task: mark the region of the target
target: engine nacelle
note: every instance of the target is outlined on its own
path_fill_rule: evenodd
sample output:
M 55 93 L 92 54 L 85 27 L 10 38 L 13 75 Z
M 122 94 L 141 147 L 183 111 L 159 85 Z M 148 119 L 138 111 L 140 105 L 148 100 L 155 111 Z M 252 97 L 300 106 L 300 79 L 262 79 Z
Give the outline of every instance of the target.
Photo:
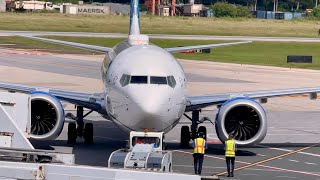
M 266 114 L 262 106 L 257 102 L 251 99 L 243 97 L 239 97 L 230 100 L 224 103 L 219 110 L 216 119 L 216 131 L 219 138 L 222 143 L 227 140 L 229 134 L 231 133 L 236 141 L 237 144 L 244 145 L 254 144 L 258 143 L 262 141 L 266 135 L 267 131 L 267 119 Z
M 35 92 L 31 94 L 31 133 L 30 137 L 33 139 L 42 140 L 53 140 L 59 136 L 63 128 L 65 119 L 64 110 L 60 102 L 57 98 L 53 96 L 48 93 L 42 92 Z

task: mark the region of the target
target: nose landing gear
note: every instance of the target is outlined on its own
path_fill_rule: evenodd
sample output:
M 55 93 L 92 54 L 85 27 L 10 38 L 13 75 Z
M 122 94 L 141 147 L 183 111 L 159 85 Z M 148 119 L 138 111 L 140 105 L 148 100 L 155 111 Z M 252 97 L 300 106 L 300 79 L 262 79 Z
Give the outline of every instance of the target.
M 205 117 L 200 120 L 199 115 L 199 114 L 201 110 L 194 110 L 196 111 L 192 111 L 192 117 L 190 117 L 186 114 L 184 114 L 192 123 L 190 128 L 189 130 L 189 126 L 182 126 L 181 130 L 180 141 L 180 146 L 186 148 L 184 147 L 189 147 L 189 143 L 192 138 L 192 140 L 196 138 L 197 138 L 199 133 L 201 132 L 204 134 L 204 138 L 206 141 L 207 137 L 207 131 L 205 126 L 197 126 L 207 120 L 211 122 L 212 123 L 210 119 L 206 117 Z M 190 130 L 191 128 L 191 132 Z
M 68 124 L 68 138 L 67 142 L 68 144 L 72 144 L 76 143 L 77 136 L 78 137 L 84 137 L 85 143 L 86 144 L 92 144 L 93 142 L 93 124 L 91 123 L 85 123 L 85 126 L 83 121 L 86 116 L 93 112 L 92 110 L 87 113 L 84 116 L 83 113 L 83 107 L 79 106 L 77 106 L 77 114 L 76 118 L 73 114 L 69 113 L 65 116 L 76 121 L 76 123 L 73 122 Z

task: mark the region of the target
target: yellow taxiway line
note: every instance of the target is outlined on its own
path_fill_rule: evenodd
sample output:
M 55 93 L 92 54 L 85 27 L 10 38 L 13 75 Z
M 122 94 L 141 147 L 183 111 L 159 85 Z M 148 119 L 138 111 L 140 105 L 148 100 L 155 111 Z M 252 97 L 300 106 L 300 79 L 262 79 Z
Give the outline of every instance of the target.
M 263 163 L 271 161 L 277 159 L 296 153 L 309 149 L 315 146 L 320 145 L 320 143 L 319 143 L 306 147 L 296 150 L 280 155 L 273 157 L 263 160 L 253 163 L 240 167 L 235 169 L 234 171 L 237 171 L 247 168 L 254 166 L 259 165 Z M 228 173 L 229 172 L 225 171 L 220 173 L 214 174 L 218 176 L 224 175 Z

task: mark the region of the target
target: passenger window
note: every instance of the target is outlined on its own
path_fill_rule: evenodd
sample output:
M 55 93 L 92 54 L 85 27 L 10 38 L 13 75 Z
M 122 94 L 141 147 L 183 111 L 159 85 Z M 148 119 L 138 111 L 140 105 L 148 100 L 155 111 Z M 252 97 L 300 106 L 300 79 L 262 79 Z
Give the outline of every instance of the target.
M 167 77 L 168 81 L 168 85 L 173 88 L 176 86 L 176 82 L 174 76 L 169 76 Z
M 131 76 L 130 84 L 147 84 L 148 82 L 148 77 L 146 76 Z
M 150 84 L 160 84 L 158 85 L 162 84 L 165 84 L 166 86 L 167 82 L 167 77 L 163 77 L 151 76 L 150 79 Z
M 120 80 L 120 83 L 122 87 L 123 87 L 129 84 L 130 80 L 130 75 L 124 74 L 123 74 Z

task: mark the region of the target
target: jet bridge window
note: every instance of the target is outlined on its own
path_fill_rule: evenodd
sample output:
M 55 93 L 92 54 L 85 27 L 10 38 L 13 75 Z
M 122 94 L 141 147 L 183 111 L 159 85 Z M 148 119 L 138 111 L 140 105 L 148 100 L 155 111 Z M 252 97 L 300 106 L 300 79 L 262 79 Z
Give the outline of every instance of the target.
M 131 76 L 130 84 L 147 84 L 148 82 L 148 77 L 146 76 Z
M 173 88 L 176 86 L 176 82 L 174 76 L 169 76 L 167 77 L 168 81 L 168 85 Z
M 151 76 L 150 79 L 150 84 L 160 84 L 158 85 L 162 84 L 166 85 L 167 83 L 167 77 L 161 77 L 155 76 Z
M 123 74 L 120 80 L 120 83 L 122 87 L 123 87 L 129 84 L 130 80 L 130 75 L 124 74 Z

